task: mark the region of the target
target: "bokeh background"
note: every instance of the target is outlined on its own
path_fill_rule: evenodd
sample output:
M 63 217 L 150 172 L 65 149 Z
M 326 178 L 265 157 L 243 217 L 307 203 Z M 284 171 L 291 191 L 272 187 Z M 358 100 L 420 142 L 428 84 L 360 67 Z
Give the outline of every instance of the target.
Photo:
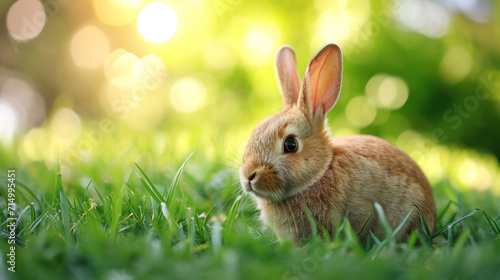
M 3 168 L 22 168 L 26 170 L 25 181 L 35 180 L 41 173 L 53 171 L 59 158 L 64 181 L 85 184 L 97 171 L 103 182 L 116 169 L 126 170 L 130 164 L 144 153 L 148 154 L 149 164 L 160 170 L 184 159 L 191 151 L 196 150 L 191 172 L 202 181 L 212 160 L 224 159 L 228 166 L 235 168 L 252 129 L 258 122 L 281 108 L 281 99 L 275 79 L 273 65 L 275 52 L 282 43 L 295 47 L 300 76 L 314 52 L 327 42 L 337 42 L 344 52 L 344 76 L 340 100 L 328 116 L 334 137 L 360 133 L 377 135 L 398 145 L 416 160 L 434 185 L 444 181 L 455 189 L 500 192 L 499 160 L 500 156 L 500 8 L 497 1 L 482 0 L 304 1 L 187 0 L 177 1 L 121 0 L 3 0 L 0 4 L 0 145 Z

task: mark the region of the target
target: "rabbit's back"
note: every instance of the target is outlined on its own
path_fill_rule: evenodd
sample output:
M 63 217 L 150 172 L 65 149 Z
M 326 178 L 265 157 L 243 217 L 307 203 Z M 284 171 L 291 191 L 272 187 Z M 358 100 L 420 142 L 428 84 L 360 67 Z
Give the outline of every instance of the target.
M 377 137 L 365 135 L 356 135 L 339 138 L 332 140 L 333 152 L 333 160 L 331 165 L 333 176 L 341 179 L 343 185 L 335 187 L 343 189 L 345 199 L 343 203 L 345 212 L 355 232 L 360 231 L 370 215 L 375 212 L 374 203 L 379 203 L 383 208 L 388 222 L 394 227 L 399 224 L 413 207 L 412 214 L 398 235 L 399 239 L 404 239 L 410 231 L 421 226 L 418 212 L 411 204 L 416 204 L 420 209 L 432 232 L 434 228 L 435 216 L 434 201 L 429 183 L 418 165 L 405 153 L 397 147 L 389 142 Z M 377 235 L 383 235 L 383 231 L 377 216 L 373 215 L 359 239 L 365 239 L 370 230 Z

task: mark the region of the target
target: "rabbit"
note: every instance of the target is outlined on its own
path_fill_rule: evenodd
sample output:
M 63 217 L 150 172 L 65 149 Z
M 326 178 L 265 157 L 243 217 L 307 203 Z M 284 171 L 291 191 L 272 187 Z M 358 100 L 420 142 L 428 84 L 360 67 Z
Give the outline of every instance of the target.
M 335 106 L 340 94 L 342 74 L 342 55 L 340 47 L 334 43 L 327 43 L 316 53 L 307 66 L 304 77 L 301 84 L 296 67 L 295 53 L 290 46 L 284 45 L 276 52 L 275 71 L 283 102 L 283 108 L 257 125 L 252 133 L 243 155 L 243 162 L 239 170 L 240 183 L 244 192 L 253 194 L 264 223 L 271 227 L 280 241 L 291 239 L 296 246 L 303 244 L 312 237 L 311 222 L 307 213 L 306 207 L 316 222 L 318 233 L 322 236 L 325 229 L 331 238 L 335 233 L 335 225 L 347 218 L 354 232 L 362 232 L 357 236 L 363 244 L 371 232 L 377 237 L 385 234 L 375 210 L 374 203 L 380 204 L 388 221 L 393 228 L 398 226 L 409 212 L 414 209 L 411 215 L 395 237 L 398 241 L 405 241 L 413 230 L 421 228 L 420 216 L 412 204 L 418 205 L 432 233 L 436 218 L 434 201 L 430 184 L 419 167 L 407 154 L 391 143 L 378 137 L 366 135 L 356 135 L 332 139 L 325 115 Z

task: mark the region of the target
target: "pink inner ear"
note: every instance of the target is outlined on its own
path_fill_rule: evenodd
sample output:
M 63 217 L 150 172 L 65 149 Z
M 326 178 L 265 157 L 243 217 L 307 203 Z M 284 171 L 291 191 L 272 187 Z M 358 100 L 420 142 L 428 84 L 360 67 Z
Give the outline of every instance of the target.
M 295 103 L 296 103 L 299 97 L 300 87 L 300 81 L 297 73 L 297 77 L 296 79 L 292 79 L 291 84 L 292 82 L 292 90 L 294 95 Z M 296 67 L 295 64 L 294 67 Z
M 318 75 L 315 78 L 316 80 L 314 84 L 315 85 L 314 89 L 313 100 L 313 115 L 315 112 L 319 102 L 318 97 L 318 92 L 321 74 L 323 70 L 325 63 L 325 58 L 322 59 L 317 63 L 314 64 L 313 75 Z M 325 112 L 325 105 L 323 102 L 323 112 Z M 318 72 L 317 74 L 315 72 L 318 67 L 319 67 Z
M 312 104 L 313 114 L 315 114 L 320 104 L 324 114 L 333 108 L 338 98 L 340 89 L 341 77 L 341 65 L 340 54 L 333 46 L 322 50 L 311 62 L 308 70 L 310 81 L 310 100 Z

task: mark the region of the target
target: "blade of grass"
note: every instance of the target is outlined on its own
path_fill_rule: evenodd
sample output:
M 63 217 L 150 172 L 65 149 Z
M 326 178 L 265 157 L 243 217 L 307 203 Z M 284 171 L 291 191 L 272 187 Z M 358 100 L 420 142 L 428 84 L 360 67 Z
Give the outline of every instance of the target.
M 426 242 L 429 246 L 432 246 L 432 238 L 433 238 L 431 234 L 427 223 L 421 211 L 417 205 L 416 204 L 412 204 L 418 211 L 419 213 L 421 225 L 421 230 L 423 231 Z
M 123 201 L 126 205 L 129 211 L 133 213 L 134 215 L 134 217 L 139 218 L 140 216 L 138 212 L 137 212 L 135 208 L 132 204 L 130 200 L 132 198 L 127 198 L 123 199 Z M 129 190 L 128 189 L 129 193 L 129 195 L 131 191 Z
M 30 208 L 29 206 L 26 206 L 20 214 L 17 219 L 15 226 L 15 228 L 19 228 L 21 219 Z M 29 229 L 29 223 L 28 223 L 19 231 L 18 231 L 17 235 L 22 236 L 22 235 L 26 229 Z
M 94 184 L 94 189 L 96 192 L 98 196 L 101 201 L 101 203 L 105 203 L 105 201 L 103 197 L 95 185 Z
M 162 213 L 165 218 L 169 223 L 170 225 L 171 223 L 171 217 L 167 207 L 166 203 L 162 202 L 161 205 L 161 207 Z
M 121 188 L 119 193 L 118 196 L 114 196 L 113 207 L 113 213 L 111 225 L 111 230 L 113 238 L 115 238 L 118 233 L 117 229 L 118 229 L 119 222 L 119 218 L 121 214 L 121 211 L 123 203 L 123 198 L 127 189 L 124 181 Z
M 195 222 L 193 217 L 191 208 L 189 206 L 187 209 L 188 214 L 187 225 L 189 240 L 189 252 L 191 256 L 194 254 L 195 240 Z
M 500 235 L 500 228 L 494 220 L 483 210 L 482 209 L 476 208 L 477 210 L 481 211 L 488 222 L 490 226 L 495 233 L 496 235 Z
M 381 245 L 381 241 L 370 231 L 369 233 L 371 237 L 374 241 L 376 244 L 377 245 Z
M 183 172 L 185 166 L 187 162 L 191 157 L 194 153 L 194 150 L 185 160 L 176 173 L 170 187 L 170 188 L 164 190 L 163 197 L 165 198 L 167 206 L 170 207 L 173 203 L 173 201 L 176 195 L 180 181 L 181 176 Z
M 91 179 L 87 185 L 85 190 L 84 201 L 85 202 L 89 200 L 89 188 L 91 184 L 93 181 L 93 179 Z
M 320 227 L 323 234 L 323 238 L 326 240 L 332 240 L 332 238 L 329 233 L 327 229 L 324 227 L 322 226 Z
M 452 200 L 449 200 L 447 204 L 440 213 L 437 217 L 437 221 L 441 221 L 441 220 L 446 212 L 447 212 L 452 203 Z
M 370 230 L 370 236 L 372 237 L 376 244 L 375 244 L 370 252 L 371 256 L 372 254 L 372 259 L 374 259 L 387 245 L 390 240 L 386 238 L 384 241 L 380 241 Z
M 41 206 L 40 200 L 38 198 L 31 189 L 26 186 L 25 184 L 20 181 L 16 179 L 16 188 L 21 187 L 23 189 L 35 200 L 37 204 Z M 0 182 L 8 182 L 8 178 L 2 177 L 1 179 L 0 177 Z M 28 202 L 28 200 L 25 195 L 21 193 L 22 198 L 27 202 Z
M 215 203 L 206 214 L 204 220 L 203 218 L 202 226 L 204 227 L 206 225 L 207 219 L 209 215 L 216 205 Z
M 224 223 L 225 232 L 226 231 L 230 231 L 235 217 L 236 217 L 243 195 L 239 195 L 233 203 L 233 204 Z
M 153 199 L 159 204 L 162 202 L 166 202 L 163 199 L 163 198 L 158 190 L 145 173 L 135 162 L 133 164 L 135 173 L 136 173 L 142 184 L 145 188 L 150 194 Z
M 74 203 L 73 201 L 74 206 L 79 205 L 80 207 L 80 209 L 73 209 L 80 215 L 84 213 L 85 212 L 85 208 L 83 203 L 78 196 L 73 192 Z
M 31 225 L 30 224 L 29 231 L 30 233 L 34 233 L 34 231 L 38 225 L 40 225 L 41 222 L 43 217 L 45 216 L 42 215 L 40 216 L 39 216 L 35 219 Z
M 62 184 L 62 176 L 59 172 L 56 176 L 56 189 L 58 190 L 59 194 L 59 202 L 61 218 L 62 221 L 63 233 L 66 240 L 67 244 L 69 244 L 70 231 L 69 219 L 70 221 L 69 212 L 69 206 L 68 201 L 63 189 Z
M 413 230 L 410 235 L 407 242 L 408 249 L 411 250 L 414 246 L 416 243 L 418 236 L 418 232 L 417 230 Z
M 33 203 L 28 204 L 29 208 L 30 206 L 31 212 L 30 210 L 31 214 L 31 224 L 35 221 L 36 217 L 36 211 L 34 206 Z
M 111 214 L 109 208 L 106 206 L 108 205 L 103 197 L 95 185 L 94 184 L 94 189 L 96 192 L 101 201 L 101 206 L 102 204 L 105 214 L 105 216 L 109 217 Z
M 311 227 L 311 231 L 312 235 L 311 237 L 314 238 L 318 237 L 318 233 L 317 226 L 316 222 L 312 214 L 308 208 L 309 207 L 305 207 L 304 212 L 305 210 L 306 215 L 307 215 L 310 222 Z
M 344 225 L 344 221 L 345 219 L 338 217 L 339 218 L 334 218 L 334 223 L 335 223 L 334 227 L 336 232 L 341 233 L 339 232 L 343 232 Z M 334 234 L 333 239 L 334 241 L 342 243 L 343 241 L 343 236 L 342 238 L 341 234 Z M 349 212 L 347 212 L 344 217 L 349 217 Z
M 207 242 L 209 241 L 204 225 L 203 227 L 203 222 L 202 220 L 197 213 L 195 209 L 194 212 L 193 219 L 194 219 L 198 235 L 202 240 L 203 242 Z
M 27 205 L 19 215 L 16 221 L 15 227 L 18 228 L 19 222 L 20 224 L 21 219 L 28 210 L 29 209 L 31 208 L 28 206 Z
M 453 248 L 453 241 L 452 228 L 454 228 L 450 226 L 447 231 L 448 233 L 448 248 L 451 249 Z
M 357 234 L 359 236 L 364 230 L 366 226 L 371 219 L 373 215 L 373 213 L 371 213 L 367 220 L 365 222 L 362 228 Z
M 374 241 L 372 239 L 370 235 L 367 235 L 367 236 L 364 246 L 365 252 L 368 252 L 373 245 Z
M 473 211 L 460 219 L 453 222 L 449 224 L 444 228 L 437 232 L 431 237 L 434 238 L 448 231 L 448 228 L 452 227 L 466 219 L 472 216 L 478 211 L 479 211 L 483 212 L 484 216 L 487 220 L 490 226 L 494 232 L 498 235 L 497 231 L 500 232 L 500 230 L 497 225 L 486 212 L 479 208 L 475 208 Z
M 343 225 L 344 223 L 343 231 L 346 238 L 347 244 L 346 244 L 349 249 L 352 250 L 360 255 L 364 253 L 364 249 L 357 236 L 353 230 L 346 216 L 344 218 Z M 323 236 L 327 236 L 328 232 L 325 232 L 327 233 Z
M 447 224 L 449 224 L 453 222 L 454 220 L 455 222 L 455 217 L 457 216 L 458 212 L 454 212 L 449 218 L 447 222 L 443 224 L 449 225 Z
M 397 233 L 403 226 L 409 218 L 413 210 L 412 208 L 403 220 L 393 232 L 392 234 L 392 238 L 393 236 L 394 238 Z
M 392 236 L 393 230 L 385 216 L 385 214 L 382 207 L 379 203 L 375 202 L 374 205 L 375 209 L 377 212 L 381 224 L 384 229 L 387 238 L 391 238 Z

